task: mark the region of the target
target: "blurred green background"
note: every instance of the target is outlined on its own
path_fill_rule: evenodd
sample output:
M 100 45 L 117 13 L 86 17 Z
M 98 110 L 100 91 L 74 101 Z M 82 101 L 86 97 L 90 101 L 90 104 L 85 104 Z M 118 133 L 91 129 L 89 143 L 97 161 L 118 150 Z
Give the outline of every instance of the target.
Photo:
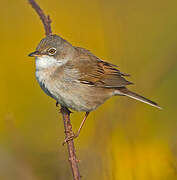
M 100 58 L 118 65 L 120 70 L 133 75 L 128 79 L 136 84 L 129 88 L 157 102 L 164 108 L 162 111 L 125 97 L 115 97 L 109 100 L 90 115 L 79 138 L 75 140 L 77 154 L 80 161 L 80 167 L 82 179 L 93 180 L 173 180 L 177 179 L 177 94 L 177 0 L 148 0 L 89 0 L 69 0 L 65 1 L 53 0 L 39 0 L 37 1 L 47 14 L 51 15 L 53 32 L 60 35 L 75 45 L 87 48 Z M 1 66 L 0 75 L 1 79 L 0 100 L 0 179 L 5 180 L 68 180 L 72 178 L 68 160 L 66 147 L 61 145 L 64 139 L 63 121 L 55 105 L 55 101 L 44 94 L 37 83 L 35 76 L 35 67 L 34 60 L 26 56 L 35 49 L 40 39 L 44 37 L 44 31 L 43 26 L 39 18 L 26 0 L 7 0 L 1 1 L 0 12 L 1 32 L 0 55 Z M 83 113 L 75 113 L 71 115 L 74 132 L 78 128 L 84 115 Z

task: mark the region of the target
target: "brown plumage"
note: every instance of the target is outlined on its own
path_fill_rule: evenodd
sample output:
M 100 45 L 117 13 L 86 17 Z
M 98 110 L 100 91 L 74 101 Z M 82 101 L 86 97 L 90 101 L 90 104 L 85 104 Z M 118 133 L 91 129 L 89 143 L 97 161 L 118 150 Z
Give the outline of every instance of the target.
M 116 66 L 112 64 L 101 60 L 95 56 L 89 51 L 82 48 L 76 47 L 75 47 L 78 52 L 79 55 L 77 56 L 76 57 L 75 61 L 79 61 L 79 63 L 76 62 L 75 68 L 78 69 L 81 74 L 81 78 L 79 79 L 81 83 L 87 83 L 98 87 L 113 88 L 119 87 L 123 87 L 127 85 L 134 84 L 122 77 L 124 76 L 128 76 L 128 74 L 122 73 L 117 69 L 116 70 Z

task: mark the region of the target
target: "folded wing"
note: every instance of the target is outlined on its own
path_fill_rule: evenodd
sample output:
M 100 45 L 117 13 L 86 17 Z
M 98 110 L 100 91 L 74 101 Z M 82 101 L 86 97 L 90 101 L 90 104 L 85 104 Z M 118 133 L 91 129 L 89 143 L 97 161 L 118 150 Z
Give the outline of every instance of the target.
M 91 85 L 99 87 L 111 88 L 124 87 L 127 85 L 133 84 L 125 79 L 123 76 L 129 76 L 128 74 L 122 73 L 115 67 L 118 67 L 112 64 L 101 60 L 95 56 L 89 51 L 81 48 L 76 47 L 77 51 L 78 49 L 79 54 L 78 58 L 76 58 L 79 62 L 77 65 L 78 68 L 81 75 L 79 81 L 82 83 Z

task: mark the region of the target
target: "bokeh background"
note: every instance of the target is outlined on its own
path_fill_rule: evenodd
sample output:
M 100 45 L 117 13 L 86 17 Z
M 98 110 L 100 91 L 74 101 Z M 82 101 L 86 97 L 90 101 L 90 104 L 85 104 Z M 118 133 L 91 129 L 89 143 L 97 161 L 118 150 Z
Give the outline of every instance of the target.
M 147 105 L 125 97 L 116 97 L 109 100 L 90 115 L 79 138 L 75 140 L 77 155 L 80 160 L 80 168 L 83 179 L 92 180 L 100 179 L 105 180 L 177 180 L 177 174 L 177 58 L 177 0 L 171 0 L 99 0 L 69 0 L 65 1 L 55 0 L 37 0 L 41 7 L 51 16 L 53 32 L 60 35 L 75 45 L 87 48 L 99 57 L 110 62 L 118 65 L 120 70 L 133 75 L 128 79 L 136 84 L 129 88 L 158 102 L 162 106 L 163 110 L 156 109 Z M 26 56 L 35 49 L 40 39 L 44 37 L 44 30 L 41 22 L 34 11 L 25 0 L 7 0 L 1 1 L 0 12 L 0 50 L 0 61 L 1 67 L 0 74 L 1 80 L 0 87 L 0 179 L 5 180 L 68 180 L 72 179 L 71 173 L 68 161 L 66 146 L 61 145 L 64 139 L 64 132 L 62 119 L 55 105 L 55 101 L 44 94 L 41 90 L 35 78 L 35 67 L 34 60 Z M 78 128 L 84 115 L 83 113 L 75 113 L 71 115 L 74 131 Z

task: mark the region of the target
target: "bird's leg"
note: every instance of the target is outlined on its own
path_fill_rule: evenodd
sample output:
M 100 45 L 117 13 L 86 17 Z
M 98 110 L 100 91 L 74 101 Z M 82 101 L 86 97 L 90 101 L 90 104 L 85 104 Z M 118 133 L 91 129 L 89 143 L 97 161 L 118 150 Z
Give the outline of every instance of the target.
M 78 130 L 77 133 L 75 133 L 71 136 L 65 139 L 63 143 L 63 145 L 68 141 L 73 140 L 73 139 L 78 137 L 85 122 L 90 112 L 86 112 L 83 120 L 82 121 Z
M 74 138 L 78 137 L 85 122 L 89 114 L 89 112 L 86 112 L 83 120 L 82 121 L 78 130 L 74 137 Z

